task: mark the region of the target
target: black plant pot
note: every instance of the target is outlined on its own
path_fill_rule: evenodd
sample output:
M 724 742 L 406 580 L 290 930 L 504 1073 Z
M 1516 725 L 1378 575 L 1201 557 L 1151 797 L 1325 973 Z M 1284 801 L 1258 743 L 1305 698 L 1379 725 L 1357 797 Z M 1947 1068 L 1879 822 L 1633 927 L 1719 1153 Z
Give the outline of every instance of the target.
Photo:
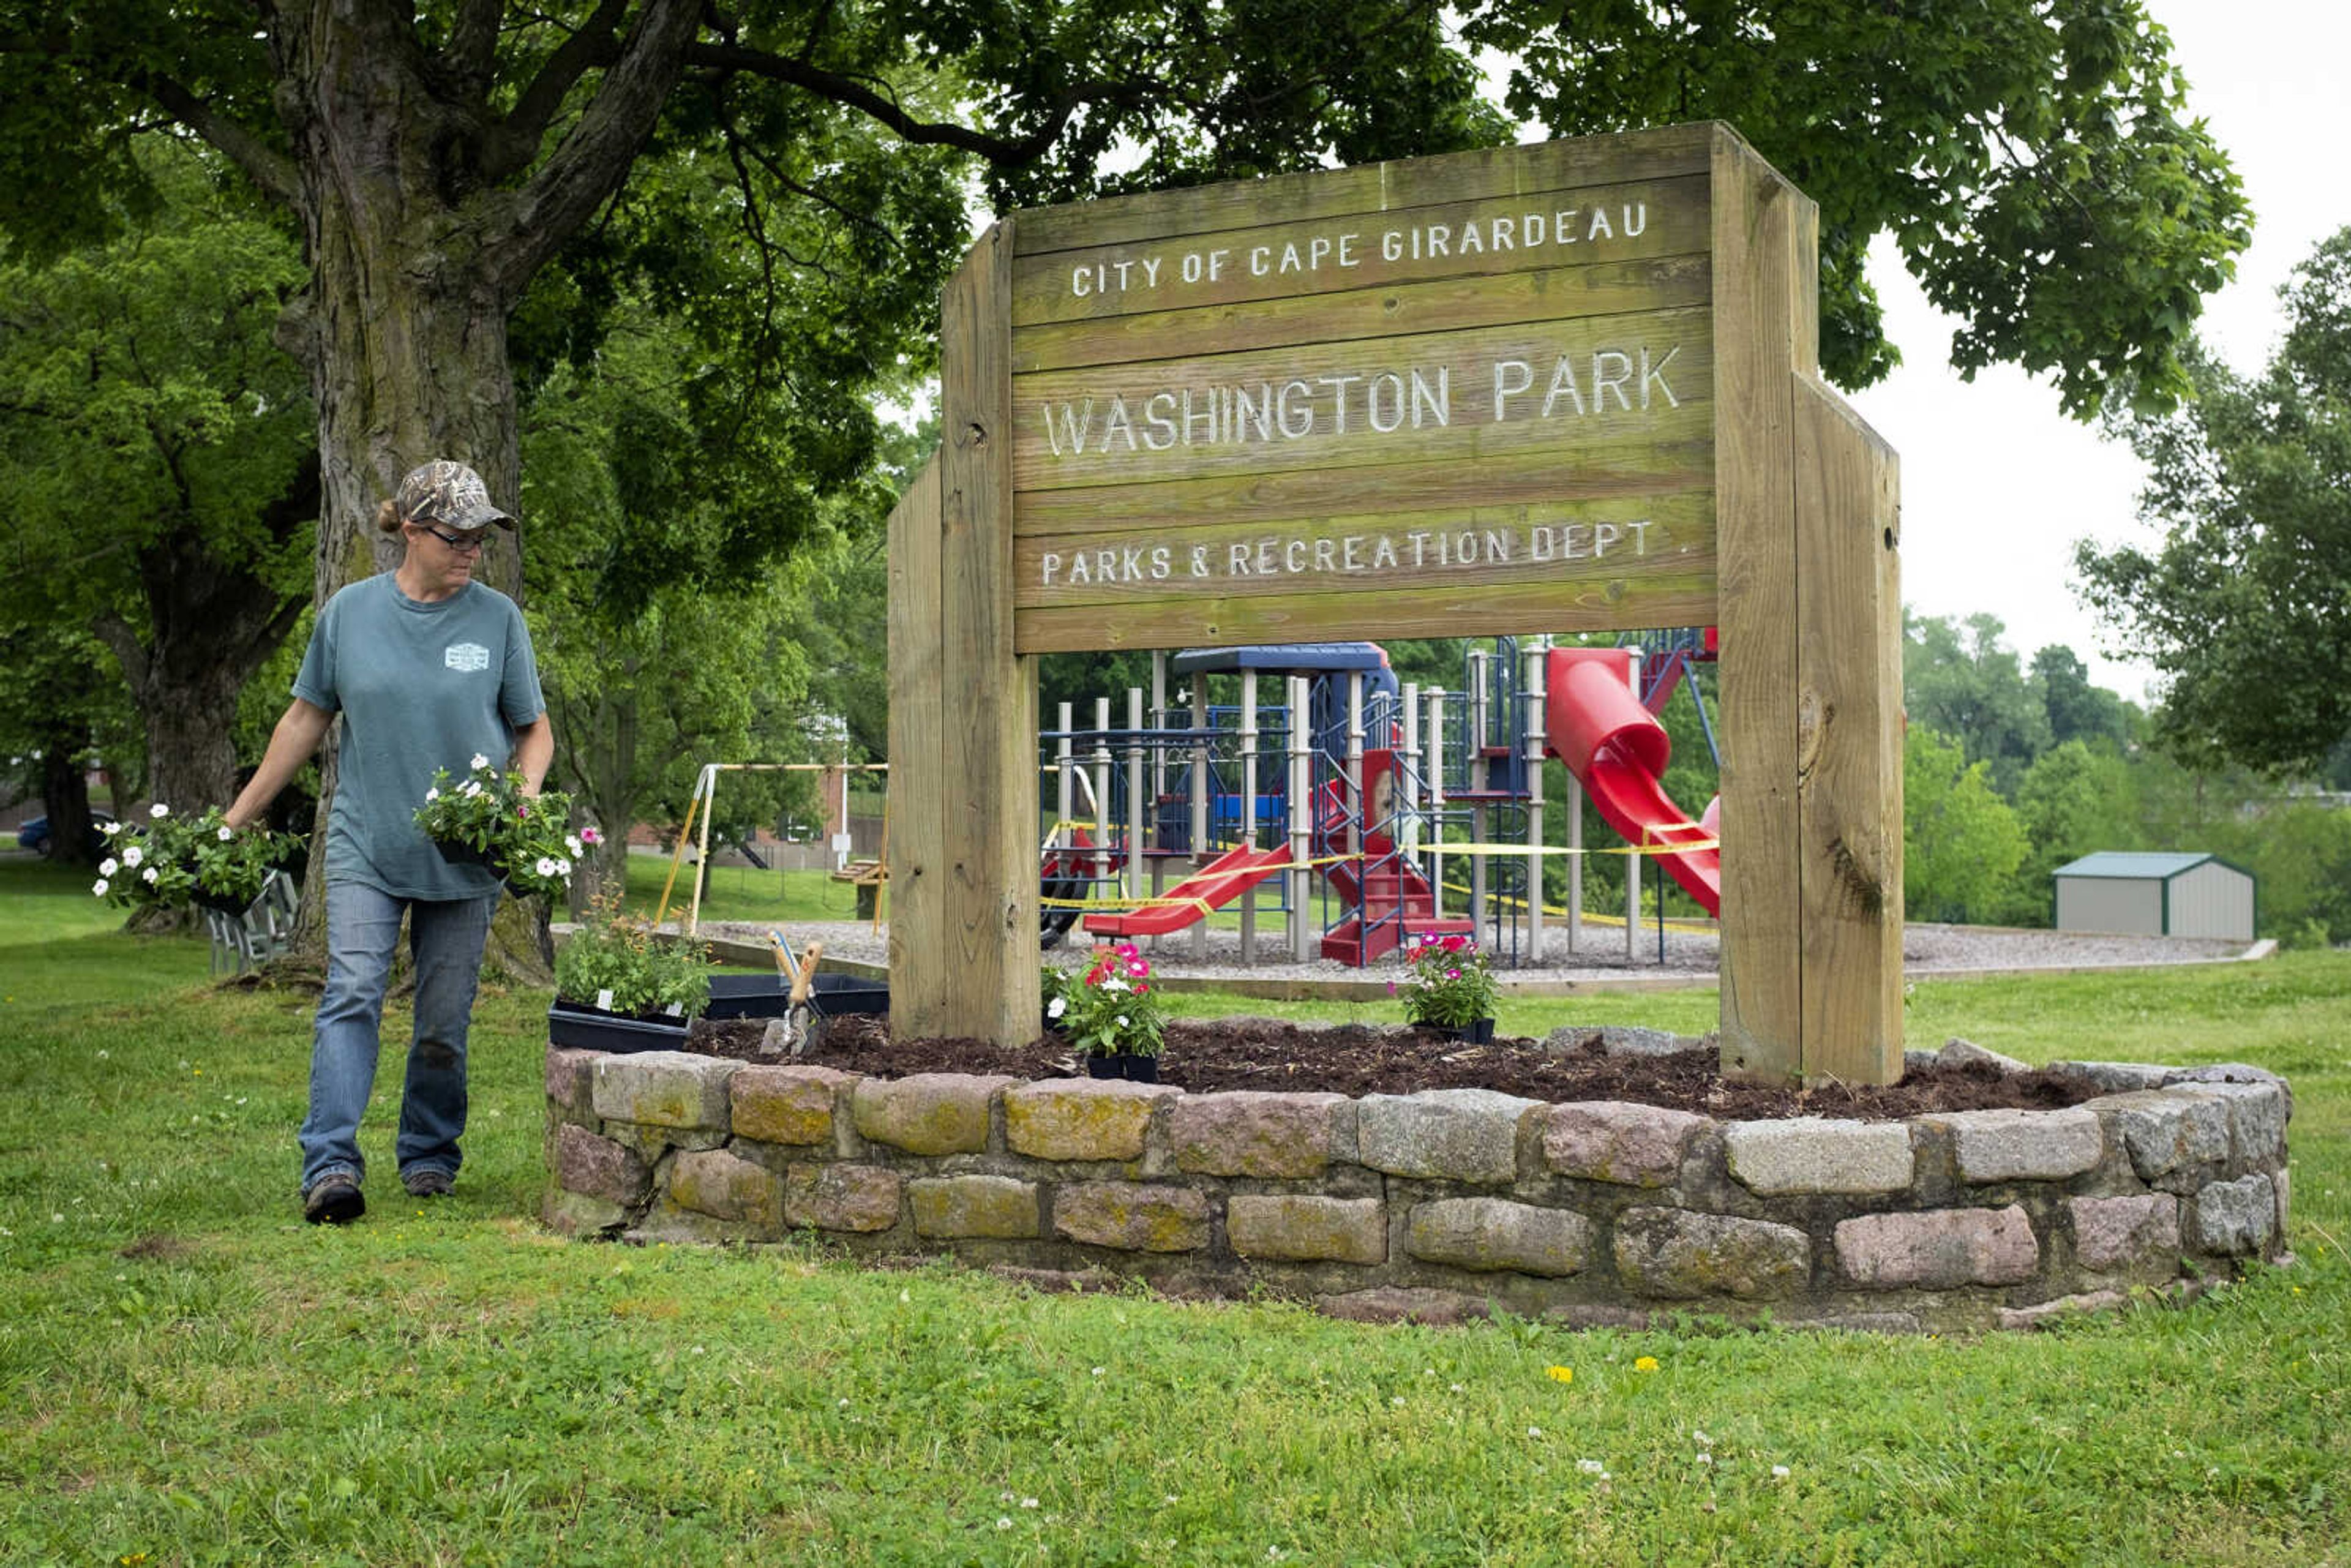
M 199 907 L 225 915 L 233 918 L 241 918 L 251 905 L 252 900 L 240 900 L 233 896 L 212 892 L 199 886 L 192 891 L 192 899 Z
M 1447 1038 L 1477 1044 L 1489 1043 L 1493 1039 L 1495 1021 L 1490 1016 L 1464 1025 L 1451 1026 L 1437 1026 L 1439 1033 Z
M 468 845 L 434 840 L 433 845 L 444 862 L 455 864 L 471 864 L 495 868 L 496 863 L 489 852 Z
M 212 892 L 194 880 L 198 873 L 198 863 L 193 858 L 188 858 L 178 861 L 179 869 L 186 873 L 193 883 L 188 892 L 191 900 L 197 907 L 240 918 L 255 901 L 251 898 L 238 900 L 232 895 Z
M 1083 1060 L 1087 1074 L 1090 1078 L 1152 1083 L 1158 1082 L 1158 1058 L 1155 1055 L 1118 1052 L 1090 1055 Z
M 559 998 L 549 1010 L 549 1040 L 552 1045 L 619 1053 L 683 1050 L 691 1021 L 682 1017 L 625 1015 Z

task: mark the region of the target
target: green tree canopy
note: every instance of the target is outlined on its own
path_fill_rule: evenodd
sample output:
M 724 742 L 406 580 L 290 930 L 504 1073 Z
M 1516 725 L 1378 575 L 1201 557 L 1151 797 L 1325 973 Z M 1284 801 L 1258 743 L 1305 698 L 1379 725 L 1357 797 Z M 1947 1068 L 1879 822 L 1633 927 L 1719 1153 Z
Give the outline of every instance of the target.
M 2025 834 L 2013 811 L 1992 786 L 1987 764 L 1968 761 L 1959 744 L 1914 723 L 1905 737 L 1905 800 L 1904 896 L 1909 919 L 1979 923 L 2000 919 L 2011 896 L 2013 877 L 2028 849 Z
M 2191 360 L 2199 396 L 2169 417 L 2129 420 L 2122 427 L 2152 472 L 2139 500 L 2142 519 L 2163 531 L 2159 545 L 2103 552 L 2085 543 L 2076 552 L 2088 599 L 2116 633 L 2123 651 L 2152 662 L 2163 679 L 2155 737 L 2192 768 L 2231 761 L 2273 772 L 2316 772 L 2351 735 L 2351 227 L 2324 242 L 2283 290 L 2288 329 L 2264 373 L 2246 380 L 2208 356 Z
M 2135 723 L 2143 717 L 2133 706 L 2115 693 L 2092 683 L 2087 666 L 2072 649 L 2062 644 L 2048 644 L 2037 652 L 2032 660 L 2030 679 L 2040 694 L 2053 742 L 2059 744 L 2077 740 L 2120 749 L 2131 742 Z
M 1959 623 L 1948 617 L 1917 618 L 1905 611 L 1904 699 L 1910 722 L 1959 742 L 1968 760 L 1985 762 L 2003 788 L 2011 788 L 2026 767 L 2052 744 L 2051 723 L 2043 695 L 2026 680 L 2017 654 L 2001 644 L 2004 627 L 1995 616 L 1979 613 Z
M 0 263 L 0 480 L 10 497 L 0 610 L 99 636 L 142 717 L 149 782 L 157 799 L 191 806 L 225 802 L 235 790 L 234 723 L 239 688 L 282 641 L 310 596 L 312 533 L 319 503 L 315 416 L 300 371 L 273 346 L 272 331 L 303 273 L 294 245 L 274 226 L 218 192 L 208 159 L 166 142 L 148 149 L 137 162 L 153 204 L 127 214 L 115 238 L 70 252 L 46 267 Z

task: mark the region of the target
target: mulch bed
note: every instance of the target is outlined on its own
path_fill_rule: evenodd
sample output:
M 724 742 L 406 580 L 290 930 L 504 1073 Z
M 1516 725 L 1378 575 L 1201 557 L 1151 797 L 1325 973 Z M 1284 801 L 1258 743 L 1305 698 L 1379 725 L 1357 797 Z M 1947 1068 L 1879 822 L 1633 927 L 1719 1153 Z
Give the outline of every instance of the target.
M 2049 1109 L 2075 1104 L 2097 1092 L 2083 1082 L 2038 1071 L 2011 1076 L 1981 1061 L 1914 1069 L 1899 1084 L 1879 1087 L 1832 1084 L 1790 1089 L 1725 1081 L 1711 1047 L 1654 1056 L 1609 1055 L 1596 1032 L 1560 1051 L 1529 1039 L 1470 1045 L 1425 1030 L 1352 1025 L 1312 1030 L 1273 1019 L 1171 1020 L 1160 1065 L 1160 1082 L 1195 1092 L 1241 1090 L 1393 1095 L 1438 1088 L 1484 1088 L 1545 1102 L 1623 1101 L 1698 1113 L 1724 1120 L 1768 1120 L 1815 1115 L 1893 1121 L 1924 1113 L 2000 1108 Z M 816 1045 L 797 1061 L 888 1079 L 929 1072 L 1005 1074 L 1030 1081 L 1078 1075 L 1083 1069 L 1066 1043 L 1051 1037 L 1012 1049 L 956 1039 L 893 1040 L 886 1018 L 847 1016 L 826 1020 Z M 755 1062 L 778 1061 L 760 1052 L 761 1019 L 695 1021 L 687 1049 Z

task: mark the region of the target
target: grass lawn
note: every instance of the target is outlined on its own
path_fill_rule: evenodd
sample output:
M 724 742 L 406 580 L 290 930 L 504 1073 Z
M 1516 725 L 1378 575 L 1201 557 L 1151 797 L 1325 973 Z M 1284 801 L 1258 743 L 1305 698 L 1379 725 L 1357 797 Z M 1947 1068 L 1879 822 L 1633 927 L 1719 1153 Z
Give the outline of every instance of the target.
M 2043 1333 L 1953 1342 L 1729 1330 L 1699 1319 L 1646 1332 L 1570 1332 L 1527 1321 L 1442 1331 L 1339 1324 L 1278 1302 L 1186 1306 L 1134 1293 L 1054 1298 L 947 1267 L 865 1273 L 807 1250 L 721 1251 L 574 1244 L 538 1228 L 544 992 L 487 995 L 476 1015 L 474 1120 L 457 1197 L 429 1207 L 397 1198 L 384 1095 L 365 1131 L 375 1208 L 348 1230 L 301 1226 L 292 1189 L 308 1053 L 306 997 L 207 986 L 201 943 L 120 937 L 83 882 L 26 860 L 0 860 L 0 1545 L 3 1564 L 371 1563 L 2249 1564 L 2351 1564 L 2351 953 L 2169 974 L 1921 984 L 1910 1014 L 1916 1041 L 1959 1033 L 2022 1056 L 2261 1061 L 2292 1077 L 2295 1269 L 2265 1271 L 2186 1311 L 2147 1307 Z M 1510 1004 L 1506 1030 L 1589 1019 L 1702 1028 L 1714 998 L 1691 993 Z M 1270 1004 L 1185 996 L 1186 1012 L 1264 1011 Z

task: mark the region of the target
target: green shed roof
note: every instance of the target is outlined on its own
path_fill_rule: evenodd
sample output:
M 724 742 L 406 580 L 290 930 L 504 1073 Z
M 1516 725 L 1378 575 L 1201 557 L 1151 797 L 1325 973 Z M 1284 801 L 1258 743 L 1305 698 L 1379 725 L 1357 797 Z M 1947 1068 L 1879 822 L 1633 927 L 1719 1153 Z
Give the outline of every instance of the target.
M 2167 880 L 2218 858 L 2209 853 L 2183 852 L 2099 852 L 2056 868 L 2053 875 L 2116 879 Z

